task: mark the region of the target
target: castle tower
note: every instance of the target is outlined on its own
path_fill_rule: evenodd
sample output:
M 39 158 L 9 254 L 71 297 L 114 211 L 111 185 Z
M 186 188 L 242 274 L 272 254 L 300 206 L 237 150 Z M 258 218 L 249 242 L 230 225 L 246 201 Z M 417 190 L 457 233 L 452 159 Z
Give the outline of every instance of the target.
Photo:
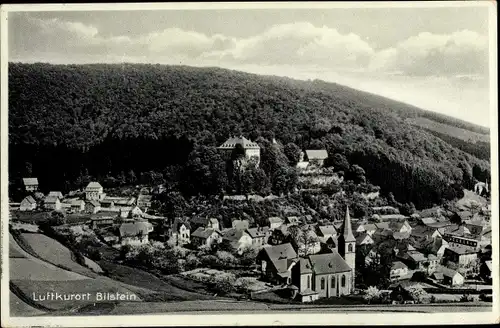
M 338 244 L 339 254 L 343 257 L 347 264 L 351 267 L 352 271 L 352 278 L 351 280 L 352 284 L 352 288 L 354 288 L 355 266 L 355 256 L 356 252 L 355 248 L 356 244 L 356 240 L 353 234 L 349 210 L 349 208 L 347 205 L 346 213 L 342 227 L 341 231 L 342 233 L 338 239 Z

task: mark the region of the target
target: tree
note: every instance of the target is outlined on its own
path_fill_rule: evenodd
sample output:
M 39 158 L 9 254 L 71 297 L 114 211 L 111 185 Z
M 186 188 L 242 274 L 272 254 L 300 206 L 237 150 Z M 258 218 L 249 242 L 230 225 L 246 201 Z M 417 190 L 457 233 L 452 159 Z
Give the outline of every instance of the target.
M 180 217 L 184 215 L 188 207 L 188 205 L 185 199 L 180 192 L 169 192 L 160 195 L 160 201 L 162 204 L 159 210 L 164 213 L 168 217 Z
M 355 164 L 351 166 L 348 172 L 348 178 L 352 180 L 357 184 L 364 183 L 366 182 L 365 173 L 364 169 L 358 165 Z
M 344 155 L 339 153 L 335 153 L 332 158 L 328 161 L 331 166 L 333 166 L 335 171 L 341 171 L 348 172 L 350 167 L 350 165 L 347 159 Z
M 286 144 L 284 148 L 284 153 L 288 159 L 289 162 L 291 166 L 294 166 L 299 162 L 301 154 L 301 149 L 294 143 L 289 142 L 291 143 Z
M 364 299 L 368 301 L 368 305 L 369 304 L 379 299 L 381 295 L 381 291 L 375 286 L 369 286 L 365 292 Z
M 416 210 L 415 206 L 411 201 L 410 203 L 406 203 L 401 206 L 400 209 L 400 213 L 406 216 L 409 216 L 416 212 Z

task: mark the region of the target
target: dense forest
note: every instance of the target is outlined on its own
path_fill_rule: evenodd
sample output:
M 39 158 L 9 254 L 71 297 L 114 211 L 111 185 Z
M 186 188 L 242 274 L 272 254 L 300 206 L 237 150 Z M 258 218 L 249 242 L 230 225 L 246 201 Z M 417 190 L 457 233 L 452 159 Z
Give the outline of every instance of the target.
M 296 173 L 293 168 L 297 150 L 326 148 L 331 156 L 326 163 L 335 167 L 346 166 L 344 171 L 363 170 L 367 180 L 403 203 L 413 202 L 418 208 L 440 203 L 443 199 L 453 198 L 462 187 L 471 188 L 475 181 L 489 179 L 490 170 L 488 161 L 476 157 L 465 147 L 459 148 L 421 128 L 405 123 L 404 119 L 420 115 L 464 128 L 484 132 L 481 128 L 417 109 L 411 106 L 331 83 L 262 76 L 216 68 L 199 68 L 176 66 L 125 64 L 121 65 L 62 65 L 9 63 L 9 174 L 11 197 L 15 198 L 21 186 L 21 177 L 37 176 L 43 191 L 81 189 L 90 179 L 97 179 L 106 186 L 142 183 L 165 183 L 170 190 L 178 190 L 188 195 L 198 194 L 213 195 L 231 191 L 264 193 L 269 192 L 277 193 L 290 191 L 296 183 Z M 241 135 L 260 143 L 262 150 L 261 168 L 245 173 L 234 180 L 225 169 L 217 147 L 231 135 Z M 279 144 L 270 143 L 275 137 Z

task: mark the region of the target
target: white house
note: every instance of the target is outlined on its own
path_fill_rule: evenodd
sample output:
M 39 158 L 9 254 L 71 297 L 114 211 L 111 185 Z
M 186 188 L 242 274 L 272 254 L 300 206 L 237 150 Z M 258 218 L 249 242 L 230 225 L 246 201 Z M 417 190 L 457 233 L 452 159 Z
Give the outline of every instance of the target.
M 36 209 L 37 205 L 37 204 L 34 198 L 31 195 L 26 197 L 21 201 L 19 209 L 21 211 L 32 211 Z
M 399 261 L 395 261 L 392 265 L 390 271 L 390 279 L 391 281 L 400 280 L 401 278 L 405 278 L 408 274 L 408 267 L 403 263 Z
M 103 196 L 103 188 L 100 184 L 99 182 L 90 182 L 87 186 L 85 190 L 85 191 L 86 200 L 101 200 Z
M 45 209 L 50 210 L 60 210 L 61 208 L 61 204 L 60 199 L 56 196 L 50 196 L 50 195 L 46 197 L 44 201 L 44 205 Z
M 198 247 L 203 246 L 211 247 L 213 245 L 222 241 L 222 235 L 220 231 L 210 228 L 206 228 L 200 227 L 191 234 L 191 240 L 192 244 Z
M 146 244 L 149 242 L 148 238 L 148 234 L 154 230 L 152 224 L 146 221 L 139 221 L 137 222 L 129 222 L 121 224 L 120 229 L 119 227 L 121 245 L 141 245 Z

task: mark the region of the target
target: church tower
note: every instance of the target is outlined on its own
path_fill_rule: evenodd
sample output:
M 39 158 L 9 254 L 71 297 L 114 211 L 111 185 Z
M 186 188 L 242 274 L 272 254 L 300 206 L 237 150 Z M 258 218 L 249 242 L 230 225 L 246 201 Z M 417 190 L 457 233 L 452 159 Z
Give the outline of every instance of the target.
M 351 267 L 352 271 L 352 288 L 354 288 L 355 266 L 355 259 L 356 249 L 355 251 L 356 244 L 356 240 L 353 234 L 349 210 L 349 208 L 347 205 L 346 213 L 342 227 L 341 234 L 338 239 L 338 246 L 339 254 L 343 257 L 347 264 Z

